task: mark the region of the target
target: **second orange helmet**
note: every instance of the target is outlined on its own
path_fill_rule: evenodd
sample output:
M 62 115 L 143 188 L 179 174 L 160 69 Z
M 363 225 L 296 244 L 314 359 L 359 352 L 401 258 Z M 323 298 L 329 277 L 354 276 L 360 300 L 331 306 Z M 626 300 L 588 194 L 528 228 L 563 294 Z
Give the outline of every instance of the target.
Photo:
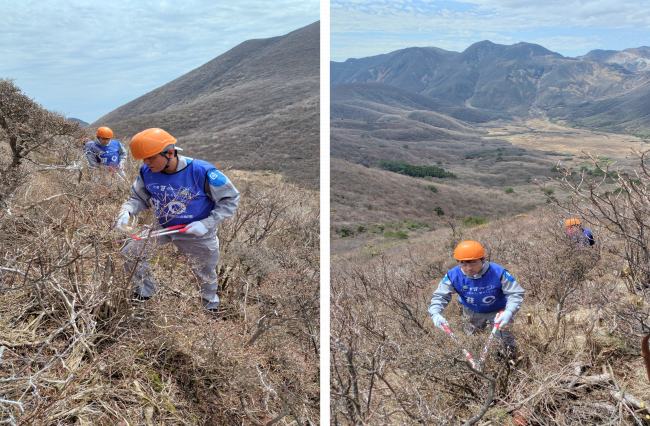
M 113 136 L 113 132 L 110 128 L 106 127 L 101 127 L 97 129 L 96 135 L 101 138 L 112 138 Z

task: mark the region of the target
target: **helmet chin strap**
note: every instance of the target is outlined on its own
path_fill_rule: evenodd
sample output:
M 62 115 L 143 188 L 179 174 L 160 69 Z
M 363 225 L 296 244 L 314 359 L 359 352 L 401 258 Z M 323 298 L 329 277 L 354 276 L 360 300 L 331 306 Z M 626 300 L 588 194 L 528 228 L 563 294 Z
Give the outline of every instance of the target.
M 161 155 L 165 157 L 167 159 L 167 163 L 166 165 L 163 169 L 163 171 L 166 171 L 168 169 L 171 159 L 167 154 L 166 152 L 162 152 Z

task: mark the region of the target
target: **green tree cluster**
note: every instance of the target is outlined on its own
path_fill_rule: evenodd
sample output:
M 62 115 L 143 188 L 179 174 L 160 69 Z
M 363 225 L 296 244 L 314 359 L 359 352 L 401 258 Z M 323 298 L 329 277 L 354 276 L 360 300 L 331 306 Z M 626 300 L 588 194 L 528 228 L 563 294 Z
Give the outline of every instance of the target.
M 452 173 L 444 171 L 442 168 L 434 166 L 416 166 L 404 162 L 390 161 L 382 161 L 377 164 L 377 167 L 387 170 L 406 175 L 414 177 L 419 177 L 423 178 L 428 176 L 440 178 L 451 178 L 455 179 L 458 177 Z

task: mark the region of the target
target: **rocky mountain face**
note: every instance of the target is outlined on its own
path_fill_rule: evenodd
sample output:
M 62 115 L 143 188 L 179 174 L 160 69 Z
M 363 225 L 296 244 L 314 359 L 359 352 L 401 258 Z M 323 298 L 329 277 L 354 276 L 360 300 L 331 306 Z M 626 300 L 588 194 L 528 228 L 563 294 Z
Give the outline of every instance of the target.
M 532 108 L 547 108 L 589 101 L 608 96 L 618 95 L 638 86 L 639 73 L 633 72 L 632 68 L 641 69 L 644 62 L 645 47 L 622 52 L 592 52 L 581 59 L 567 58 L 536 44 L 520 43 L 509 46 L 483 41 L 474 44 L 461 53 L 444 51 L 436 48 L 407 48 L 384 55 L 331 63 L 331 85 L 358 82 L 385 83 L 449 102 L 453 105 L 519 113 L 525 112 Z M 627 61 L 627 68 L 619 64 L 630 55 L 636 55 L 637 61 Z
M 641 134 L 650 128 L 650 116 L 644 110 L 650 87 L 650 48 L 642 47 L 616 51 L 595 50 L 579 58 L 567 58 L 536 44 L 520 43 L 509 46 L 483 41 L 474 44 L 461 53 L 445 51 L 434 47 L 414 47 L 376 56 L 331 63 L 331 85 L 339 85 L 366 83 L 383 83 L 414 92 L 447 104 L 434 110 L 468 122 L 478 122 L 498 112 L 502 117 L 549 113 L 551 117 L 579 125 L 603 130 Z M 467 112 L 474 109 L 480 119 L 468 119 Z M 344 107 L 339 103 L 332 106 L 333 113 Z M 452 107 L 457 108 L 456 115 L 450 113 Z
M 146 128 L 161 127 L 176 137 L 185 155 L 209 161 L 222 169 L 229 167 L 248 170 L 269 170 L 281 172 L 288 179 L 313 189 L 318 188 L 319 170 L 319 108 L 320 96 L 319 73 L 320 23 L 318 22 L 279 37 L 246 41 L 198 68 L 120 107 L 91 124 L 91 128 L 104 125 L 112 128 L 118 138 L 129 138 Z
M 586 60 L 591 60 L 617 64 L 632 72 L 643 72 L 650 71 L 650 47 L 642 46 L 643 47 L 626 49 L 622 51 L 608 50 L 593 50 L 583 56 L 579 57 L 579 59 Z

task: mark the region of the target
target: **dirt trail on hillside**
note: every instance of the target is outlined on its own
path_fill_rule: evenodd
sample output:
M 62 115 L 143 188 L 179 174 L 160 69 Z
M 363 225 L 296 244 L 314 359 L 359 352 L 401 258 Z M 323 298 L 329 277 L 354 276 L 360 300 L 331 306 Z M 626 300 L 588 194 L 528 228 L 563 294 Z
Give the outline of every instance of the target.
M 565 127 L 551 123 L 543 118 L 536 118 L 514 123 L 489 123 L 485 126 L 481 126 L 480 130 L 488 131 L 487 139 L 500 139 L 508 141 L 514 145 L 544 151 L 553 151 L 566 154 L 581 155 L 585 152 L 595 155 L 613 158 L 622 158 L 629 157 L 631 147 L 637 150 L 646 151 L 650 146 L 635 136 L 592 131 Z

